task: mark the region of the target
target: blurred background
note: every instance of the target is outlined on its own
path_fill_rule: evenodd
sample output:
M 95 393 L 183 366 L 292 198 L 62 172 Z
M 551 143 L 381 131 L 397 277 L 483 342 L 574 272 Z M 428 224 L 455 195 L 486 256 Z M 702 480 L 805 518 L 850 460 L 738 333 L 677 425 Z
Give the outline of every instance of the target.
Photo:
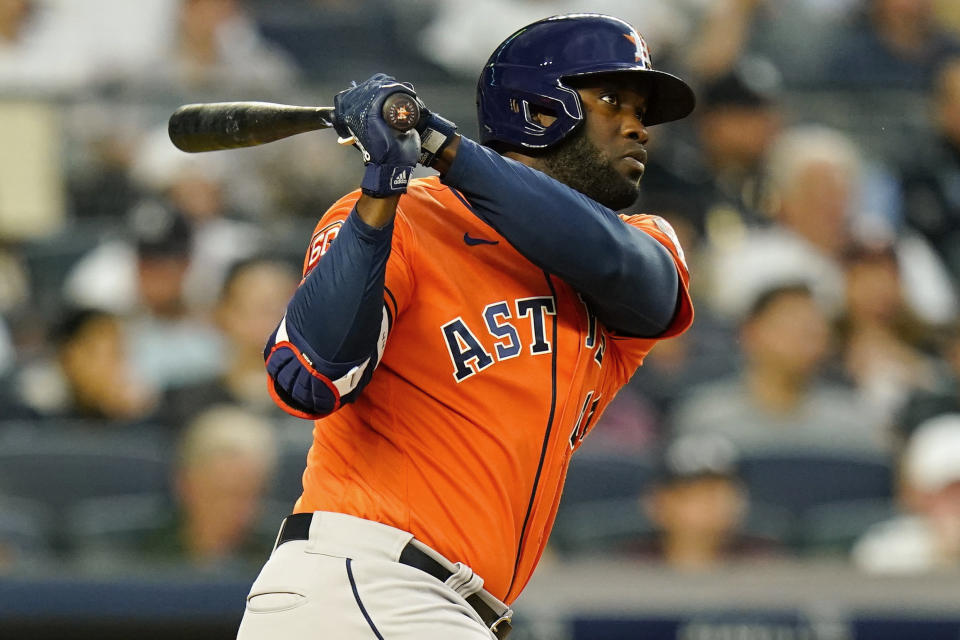
M 252 149 L 192 156 L 175 150 L 166 137 L 167 116 L 186 102 L 252 100 L 324 106 L 349 83 L 381 70 L 413 83 L 427 104 L 475 137 L 474 89 L 481 66 L 494 47 L 518 27 L 548 15 L 581 10 L 610 13 L 633 23 L 648 40 L 655 66 L 690 80 L 699 104 L 689 119 L 651 129 L 650 159 L 636 211 L 664 215 L 678 231 L 690 265 L 697 320 L 689 333 L 659 345 L 603 416 L 574 458 L 548 554 L 518 606 L 516 639 L 883 639 L 960 637 L 960 48 L 960 4 L 954 0 L 451 0 L 0 0 L 0 636 L 24 638 L 232 638 L 249 588 L 298 492 L 312 427 L 275 409 L 265 389 L 261 349 L 294 288 L 310 233 L 327 206 L 358 183 L 361 164 L 324 131 Z

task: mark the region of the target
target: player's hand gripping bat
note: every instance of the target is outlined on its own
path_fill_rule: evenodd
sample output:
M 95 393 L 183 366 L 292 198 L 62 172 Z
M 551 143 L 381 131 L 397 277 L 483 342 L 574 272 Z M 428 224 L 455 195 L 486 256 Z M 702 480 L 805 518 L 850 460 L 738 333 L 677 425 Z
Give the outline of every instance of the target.
M 180 149 L 191 153 L 256 146 L 305 132 L 334 127 L 334 107 L 317 107 L 297 106 L 263 102 L 190 103 L 180 107 L 169 117 L 168 130 L 171 141 Z M 415 99 L 408 93 L 399 91 L 387 97 L 383 107 L 383 118 L 397 131 L 407 131 L 416 125 L 420 117 L 420 109 Z M 353 144 L 353 138 L 339 141 L 344 144 Z

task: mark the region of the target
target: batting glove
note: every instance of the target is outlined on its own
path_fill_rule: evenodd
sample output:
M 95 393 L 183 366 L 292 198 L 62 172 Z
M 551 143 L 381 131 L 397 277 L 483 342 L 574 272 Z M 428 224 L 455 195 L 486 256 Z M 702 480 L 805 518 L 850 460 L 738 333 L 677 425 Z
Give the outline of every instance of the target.
M 415 128 L 419 133 L 421 142 L 419 163 L 424 166 L 431 167 L 435 159 L 452 140 L 457 131 L 457 125 L 435 113 L 430 111 L 418 97 L 417 101 L 420 108 L 420 118 Z
M 415 96 L 412 85 L 398 82 L 386 74 L 375 74 L 371 78 L 336 95 L 334 99 L 334 126 L 342 143 L 351 143 L 361 152 L 366 168 L 361 184 L 362 193 L 379 198 L 404 193 L 420 154 L 420 138 L 415 128 L 405 132 L 397 131 L 384 120 L 382 114 L 383 103 L 391 94 L 402 91 Z

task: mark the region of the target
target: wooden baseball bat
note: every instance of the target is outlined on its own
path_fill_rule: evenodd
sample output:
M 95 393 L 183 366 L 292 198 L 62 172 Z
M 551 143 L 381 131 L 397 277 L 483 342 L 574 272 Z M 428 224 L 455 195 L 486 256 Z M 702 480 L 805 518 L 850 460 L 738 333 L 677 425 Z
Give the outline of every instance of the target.
M 240 148 L 260 145 L 301 133 L 334 127 L 334 107 L 318 107 L 298 106 L 264 102 L 190 103 L 180 107 L 169 117 L 168 132 L 171 140 L 177 148 L 190 153 Z M 385 99 L 382 113 L 385 120 L 398 131 L 408 131 L 418 123 L 420 112 L 416 100 L 406 92 L 398 91 Z

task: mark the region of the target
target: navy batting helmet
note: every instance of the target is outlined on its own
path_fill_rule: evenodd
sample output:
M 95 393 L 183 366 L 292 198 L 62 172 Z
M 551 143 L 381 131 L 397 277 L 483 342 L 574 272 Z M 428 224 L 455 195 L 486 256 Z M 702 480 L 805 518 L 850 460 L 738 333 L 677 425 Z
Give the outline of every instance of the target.
M 542 149 L 557 143 L 574 130 L 583 119 L 583 110 L 579 95 L 568 83 L 572 78 L 601 74 L 627 72 L 641 77 L 650 89 L 644 122 L 647 126 L 684 118 L 693 110 L 695 102 L 693 91 L 684 81 L 673 75 L 653 69 L 645 42 L 637 31 L 623 20 L 600 14 L 569 14 L 547 18 L 526 26 L 510 36 L 493 52 L 482 72 L 476 90 L 481 143 L 488 145 L 499 142 L 513 148 Z M 548 126 L 542 126 L 533 120 L 531 106 L 547 110 L 557 119 Z

